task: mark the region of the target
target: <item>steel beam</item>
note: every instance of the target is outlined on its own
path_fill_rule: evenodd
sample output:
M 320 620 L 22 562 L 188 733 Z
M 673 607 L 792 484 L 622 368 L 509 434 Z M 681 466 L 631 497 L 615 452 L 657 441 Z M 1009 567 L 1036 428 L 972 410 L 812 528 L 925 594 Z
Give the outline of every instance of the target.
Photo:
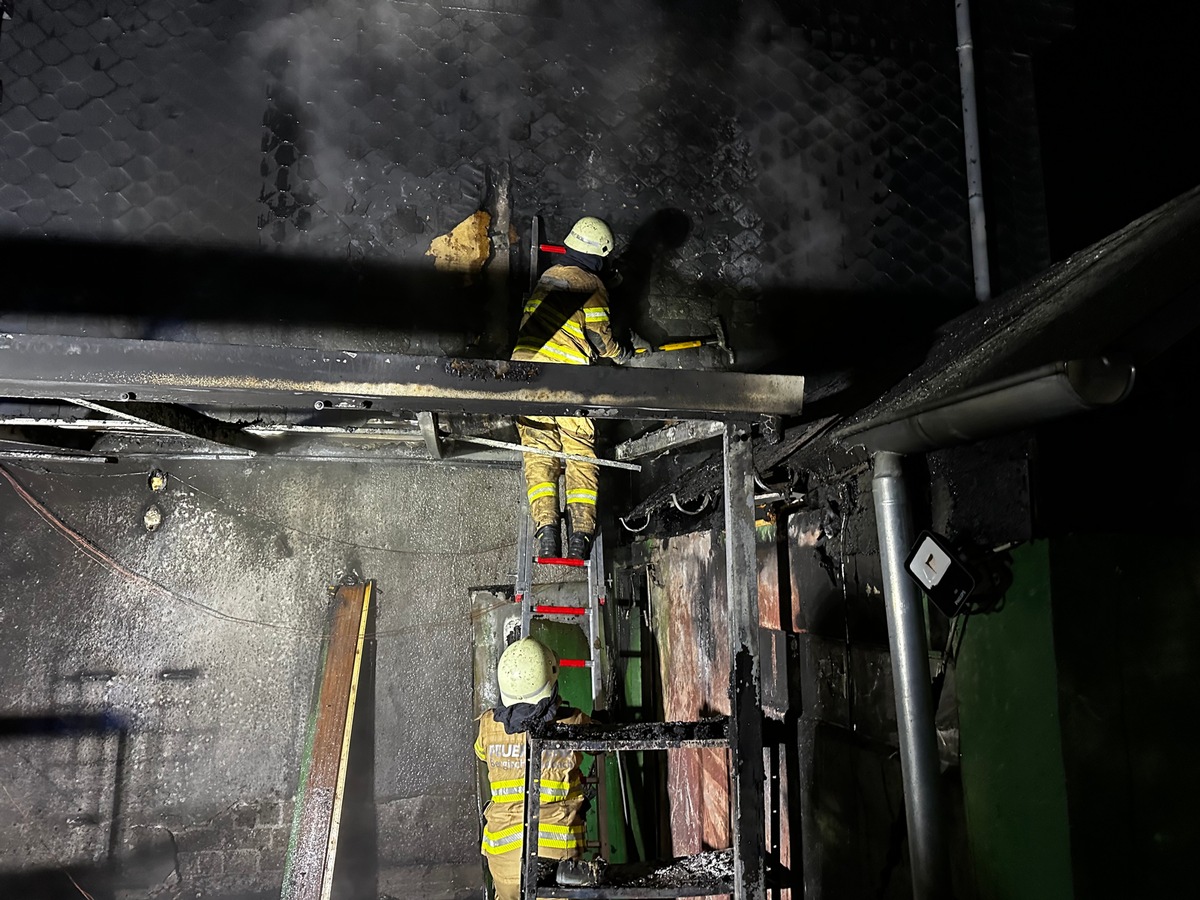
M 713 747 L 727 747 L 729 742 L 729 720 L 723 716 L 696 721 L 682 722 L 650 722 L 607 724 L 567 725 L 552 723 L 540 729 L 534 737 L 544 751 L 579 750 L 589 753 L 620 751 L 642 751 Z
M 117 400 L 187 404 L 226 404 L 237 407 L 314 405 L 317 401 L 357 400 L 375 407 L 461 413 L 569 415 L 602 418 L 680 418 L 745 421 L 768 415 L 796 415 L 803 405 L 803 377 L 721 372 L 543 364 L 525 362 L 410 356 L 373 352 L 18 334 L 0 336 L 0 397 L 28 398 L 77 397 L 102 403 Z
M 443 463 L 496 466 L 508 469 L 518 467 L 521 463 L 515 454 L 496 450 L 483 450 L 451 454 L 440 460 L 432 460 L 420 440 L 382 440 L 350 446 L 343 443 L 332 443 L 323 435 L 306 436 L 302 434 L 291 438 L 286 444 L 263 455 L 275 460 L 299 460 L 321 462 L 366 462 L 378 464 Z M 240 450 L 215 448 L 180 436 L 162 433 L 129 435 L 107 434 L 94 447 L 92 451 L 127 460 L 148 459 L 245 460 L 255 458 L 255 454 Z
M 0 460 L 5 460 L 18 462 L 47 463 L 51 462 L 104 464 L 117 462 L 116 457 L 107 457 L 90 454 L 74 453 L 59 450 L 15 449 L 5 446 L 0 441 Z
M 615 458 L 619 460 L 629 460 L 663 453 L 721 435 L 724 431 L 719 423 L 706 421 L 686 421 L 658 429 L 644 435 L 626 441 L 616 447 L 614 453 Z
M 754 465 L 750 429 L 734 424 L 727 424 L 723 440 L 724 463 L 725 534 L 730 647 L 731 747 L 731 815 L 734 827 L 734 900 L 763 900 L 765 894 L 764 775 L 759 653 L 758 578 L 754 505 Z
M 500 449 L 506 449 L 518 454 L 543 456 L 570 461 L 578 461 L 601 467 L 615 468 L 630 471 L 641 471 L 642 467 L 637 464 L 616 461 L 598 457 L 552 451 L 508 442 L 474 436 L 460 435 L 449 435 L 448 440 L 468 443 Z

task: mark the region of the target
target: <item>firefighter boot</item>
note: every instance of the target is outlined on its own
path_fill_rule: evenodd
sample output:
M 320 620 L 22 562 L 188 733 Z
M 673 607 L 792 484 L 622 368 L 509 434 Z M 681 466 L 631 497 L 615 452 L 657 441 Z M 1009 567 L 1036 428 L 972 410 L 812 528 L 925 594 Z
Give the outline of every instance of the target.
M 558 864 L 556 874 L 556 881 L 559 886 L 599 886 L 604 884 L 607 865 L 606 861 L 601 858 L 586 861 L 580 858 L 562 859 Z
M 572 532 L 569 539 L 568 545 L 567 556 L 571 558 L 586 560 L 590 558 L 593 540 L 593 535 L 580 532 Z
M 536 547 L 536 558 L 561 558 L 560 530 L 558 525 L 550 524 L 539 527 L 535 533 Z

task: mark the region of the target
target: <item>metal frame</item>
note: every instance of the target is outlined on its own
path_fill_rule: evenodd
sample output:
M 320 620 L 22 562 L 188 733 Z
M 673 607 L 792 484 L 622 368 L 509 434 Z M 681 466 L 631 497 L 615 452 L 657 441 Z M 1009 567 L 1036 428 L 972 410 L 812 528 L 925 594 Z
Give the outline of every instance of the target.
M 761 900 L 765 897 L 764 772 L 759 650 L 759 619 L 755 517 L 753 445 L 749 428 L 728 423 L 723 437 L 724 461 L 725 533 L 727 574 L 726 585 L 730 621 L 731 707 L 730 729 L 731 767 L 731 809 L 734 858 L 734 900 Z
M 364 408 L 418 409 L 432 412 L 586 416 L 600 418 L 682 418 L 743 421 L 764 416 L 798 414 L 803 404 L 803 377 L 721 372 L 543 364 L 526 362 L 413 356 L 373 352 L 18 334 L 0 334 L 0 397 L 35 398 L 77 397 L 95 402 L 113 401 L 194 404 L 227 404 L 235 407 L 304 406 L 352 400 Z
M 526 801 L 524 827 L 522 897 L 531 900 L 543 895 L 537 887 L 538 871 L 537 837 L 540 829 L 540 789 L 529 790 L 529 785 L 540 785 L 543 751 L 580 751 L 596 754 L 612 752 L 663 750 L 685 748 L 728 747 L 733 729 L 728 718 L 714 718 L 695 722 L 642 723 L 615 725 L 565 725 L 554 723 L 536 732 L 529 732 L 526 760 Z M 644 889 L 623 889 L 608 887 L 577 888 L 561 887 L 547 888 L 544 896 L 594 898 L 703 896 L 728 892 L 728 884 L 715 883 L 684 890 L 663 890 L 649 893 Z

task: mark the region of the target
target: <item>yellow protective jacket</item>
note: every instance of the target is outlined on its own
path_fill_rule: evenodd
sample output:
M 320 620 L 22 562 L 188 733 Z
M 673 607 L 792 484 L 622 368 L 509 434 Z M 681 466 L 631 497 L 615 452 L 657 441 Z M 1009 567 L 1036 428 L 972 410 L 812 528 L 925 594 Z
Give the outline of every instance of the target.
M 507 734 L 503 725 L 496 721 L 490 709 L 480 717 L 475 752 L 477 757 L 487 765 L 491 799 L 484 812 L 485 824 L 481 850 L 485 855 L 494 856 L 522 850 L 525 792 L 526 733 Z M 543 857 L 560 859 L 578 856 L 584 846 L 583 797 L 580 781 L 582 753 L 569 751 L 544 751 L 542 765 L 538 854 Z M 564 708 L 557 722 L 570 725 L 591 723 L 592 719 L 578 710 Z
M 541 277 L 526 303 L 512 359 L 519 360 L 587 365 L 600 356 L 624 362 L 628 354 L 613 337 L 607 291 L 599 277 L 577 266 L 557 265 L 547 270 Z

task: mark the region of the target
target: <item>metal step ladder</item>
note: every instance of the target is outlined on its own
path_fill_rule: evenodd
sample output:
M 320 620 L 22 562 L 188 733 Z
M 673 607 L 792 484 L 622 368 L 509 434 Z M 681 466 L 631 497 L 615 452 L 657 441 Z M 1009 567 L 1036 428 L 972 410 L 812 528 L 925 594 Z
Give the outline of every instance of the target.
M 516 580 L 513 600 L 521 605 L 521 638 L 531 637 L 533 620 L 540 619 L 575 625 L 585 634 L 588 656 L 578 659 L 559 657 L 560 666 L 567 668 L 585 668 L 589 670 L 593 711 L 608 709 L 606 649 L 603 623 L 606 600 L 606 584 L 603 535 L 599 528 L 595 534 L 590 558 L 586 560 L 567 558 L 539 558 L 534 555 L 534 530 L 524 493 L 525 483 L 520 479 L 519 501 L 520 505 Z M 547 602 L 538 594 L 553 593 L 549 585 L 541 592 L 533 580 L 535 569 L 541 566 L 566 566 L 586 572 L 586 601 Z M 595 785 L 598 841 L 588 843 L 602 857 L 607 858 L 610 852 L 608 832 L 608 797 L 604 778 L 605 760 L 603 753 L 596 753 L 592 774 L 584 781 Z
M 609 866 L 601 885 L 572 887 L 555 884 L 553 874 L 535 854 L 523 852 L 522 900 L 551 897 L 567 900 L 707 896 L 737 893 L 733 848 L 723 851 L 711 851 L 691 857 Z M 692 722 L 575 725 L 551 724 L 530 734 L 527 768 L 527 784 L 537 783 L 541 777 L 541 758 L 544 751 L 626 752 L 700 748 L 728 748 L 738 759 L 737 732 L 728 716 Z M 525 842 L 538 833 L 541 804 L 539 791 L 526 792 Z M 732 821 L 734 847 L 740 843 L 739 824 L 736 818 Z
M 768 870 L 764 831 L 762 707 L 759 668 L 759 625 L 755 531 L 753 446 L 748 425 L 726 422 L 723 436 L 726 584 L 730 629 L 730 717 L 693 722 L 569 725 L 554 723 L 530 731 L 528 737 L 521 898 L 555 897 L 582 900 L 698 896 L 729 893 L 736 900 L 764 900 L 769 880 L 772 888 L 781 886 L 784 873 L 774 865 Z M 598 885 L 558 886 L 554 873 L 536 853 L 541 807 L 540 785 L 543 751 L 560 750 L 595 753 L 678 749 L 693 747 L 728 748 L 731 848 L 717 853 L 609 867 Z M 528 551 L 529 563 L 521 601 L 535 605 L 528 587 L 534 562 Z M 601 572 L 598 591 L 591 594 L 598 606 L 604 584 Z M 593 558 L 588 574 L 591 582 L 601 556 Z M 523 538 L 525 548 L 531 548 L 529 532 Z

